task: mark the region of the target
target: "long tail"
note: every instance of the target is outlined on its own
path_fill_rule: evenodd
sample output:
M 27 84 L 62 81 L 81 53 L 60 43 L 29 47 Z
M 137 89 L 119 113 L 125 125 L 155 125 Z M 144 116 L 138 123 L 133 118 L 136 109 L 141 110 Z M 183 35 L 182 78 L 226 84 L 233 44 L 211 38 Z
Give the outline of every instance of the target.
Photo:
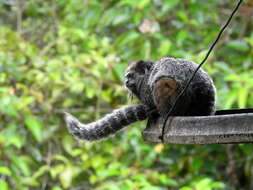
M 67 124 L 68 129 L 71 134 L 78 139 L 83 140 L 92 141 L 102 139 L 114 134 L 126 126 L 134 122 L 146 119 L 147 117 L 147 112 L 148 108 L 145 106 L 141 104 L 135 104 L 137 105 L 133 105 L 125 106 L 119 109 L 115 110 L 111 113 L 99 120 L 88 124 L 82 124 L 80 121 L 70 114 L 65 112 L 65 120 Z

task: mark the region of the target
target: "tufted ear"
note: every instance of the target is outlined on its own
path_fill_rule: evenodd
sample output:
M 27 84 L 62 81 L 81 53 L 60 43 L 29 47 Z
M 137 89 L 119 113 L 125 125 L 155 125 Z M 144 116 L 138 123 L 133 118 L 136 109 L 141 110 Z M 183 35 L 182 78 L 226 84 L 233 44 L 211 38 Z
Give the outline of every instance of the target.
M 155 63 L 154 61 L 148 60 L 146 62 L 145 60 L 147 70 L 150 70 Z
M 153 64 L 153 62 L 148 60 L 140 60 L 136 62 L 136 67 L 135 65 L 136 69 L 136 73 L 137 72 L 140 74 L 149 74 L 150 72 L 150 70 Z

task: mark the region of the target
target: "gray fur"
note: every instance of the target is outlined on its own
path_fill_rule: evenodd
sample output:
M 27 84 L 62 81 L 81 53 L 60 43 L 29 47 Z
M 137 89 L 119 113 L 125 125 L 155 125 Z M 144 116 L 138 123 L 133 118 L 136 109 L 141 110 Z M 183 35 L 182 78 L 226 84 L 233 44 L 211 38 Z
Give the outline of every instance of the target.
M 118 131 L 122 129 L 129 124 L 134 122 L 143 120 L 147 118 L 147 106 L 146 106 L 142 104 L 135 104 L 137 105 L 133 105 L 125 106 L 119 109 L 114 110 L 113 112 L 107 115 L 101 119 L 97 121 L 87 124 L 83 124 L 75 118 L 75 117 L 68 113 L 65 113 L 65 120 L 67 124 L 67 127 L 69 131 L 72 135 L 78 139 L 92 141 L 102 139 L 110 136 L 114 134 Z
M 134 122 L 146 119 L 149 115 L 150 109 L 163 117 L 169 111 L 174 100 L 173 98 L 168 99 L 167 103 L 159 104 L 156 101 L 154 91 L 154 86 L 156 82 L 162 79 L 173 79 L 177 85 L 176 93 L 179 94 L 186 84 L 198 65 L 193 62 L 184 59 L 170 58 L 163 58 L 154 63 L 150 61 L 140 61 L 133 63 L 126 69 L 124 82 L 127 89 L 139 99 L 142 104 L 125 106 L 116 110 L 97 121 L 87 124 L 83 124 L 70 114 L 65 113 L 65 118 L 69 132 L 78 139 L 92 141 L 108 137 L 114 134 L 126 126 Z M 215 109 L 215 95 L 216 91 L 212 80 L 204 70 L 200 68 L 200 69 L 196 74 L 188 89 L 174 110 L 173 115 L 190 116 L 199 115 L 210 115 L 214 113 Z
M 173 114 L 173 115 L 190 116 L 212 115 L 215 111 L 215 107 L 216 89 L 211 78 L 204 70 L 200 68 L 193 79 L 186 91 L 184 95 L 180 100 Z M 152 70 L 148 80 L 148 85 L 151 90 L 149 90 L 153 93 L 154 84 L 159 80 L 163 78 L 168 78 L 172 79 L 176 81 L 178 85 L 177 94 L 179 94 L 186 85 L 192 75 L 199 65 L 191 61 L 183 59 L 175 58 L 163 58 L 156 62 L 154 67 Z M 168 105 L 159 105 L 158 111 L 161 115 L 166 115 L 172 106 Z M 151 95 L 154 101 L 154 94 Z M 156 108 L 158 106 L 155 101 Z

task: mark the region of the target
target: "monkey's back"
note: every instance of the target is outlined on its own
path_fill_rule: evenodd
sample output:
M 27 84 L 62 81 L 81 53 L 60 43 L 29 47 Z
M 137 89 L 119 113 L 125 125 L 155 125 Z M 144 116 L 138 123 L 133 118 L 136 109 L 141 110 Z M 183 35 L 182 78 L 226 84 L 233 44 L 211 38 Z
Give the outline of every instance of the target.
M 156 62 L 153 67 L 150 74 L 148 82 L 149 87 L 151 90 L 154 103 L 158 110 L 161 115 L 166 115 L 170 109 L 174 102 L 177 96 L 184 88 L 187 84 L 192 75 L 199 65 L 191 61 L 183 59 L 171 58 L 163 58 Z M 215 96 L 216 90 L 212 80 L 208 74 L 204 70 L 200 68 L 193 79 L 186 91 L 179 101 L 172 115 L 193 116 L 210 115 L 214 113 L 215 109 Z

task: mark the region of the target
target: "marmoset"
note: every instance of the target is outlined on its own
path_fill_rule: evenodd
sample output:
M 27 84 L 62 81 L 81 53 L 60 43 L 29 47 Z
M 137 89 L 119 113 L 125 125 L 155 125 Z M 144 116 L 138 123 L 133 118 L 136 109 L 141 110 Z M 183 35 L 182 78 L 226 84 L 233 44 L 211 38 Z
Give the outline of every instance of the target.
M 126 87 L 134 96 L 140 100 L 140 104 L 128 105 L 116 110 L 97 121 L 87 124 L 83 124 L 73 116 L 65 112 L 65 119 L 69 132 L 75 137 L 81 140 L 93 141 L 109 137 L 133 122 L 144 120 L 150 116 L 148 115 L 155 113 L 161 117 L 165 117 L 174 103 L 178 95 L 184 88 L 198 66 L 197 64 L 189 60 L 174 58 L 163 58 L 156 62 L 148 61 L 138 61 L 131 64 L 126 68 L 124 83 Z M 194 77 L 188 88 L 180 99 L 171 115 L 174 116 L 201 116 L 212 115 L 215 111 L 215 104 L 216 90 L 212 80 L 208 74 L 204 70 L 200 68 Z

